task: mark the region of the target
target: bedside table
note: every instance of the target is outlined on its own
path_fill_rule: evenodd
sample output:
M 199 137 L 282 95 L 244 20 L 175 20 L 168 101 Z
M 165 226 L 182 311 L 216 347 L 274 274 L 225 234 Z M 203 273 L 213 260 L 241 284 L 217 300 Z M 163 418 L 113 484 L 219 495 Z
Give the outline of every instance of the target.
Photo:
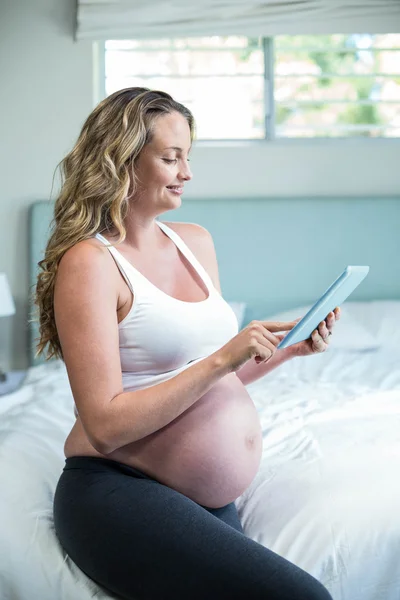
M 6 394 L 10 393 L 18 389 L 22 383 L 27 373 L 27 370 L 16 370 L 7 372 L 7 378 L 5 382 L 0 381 L 0 396 Z

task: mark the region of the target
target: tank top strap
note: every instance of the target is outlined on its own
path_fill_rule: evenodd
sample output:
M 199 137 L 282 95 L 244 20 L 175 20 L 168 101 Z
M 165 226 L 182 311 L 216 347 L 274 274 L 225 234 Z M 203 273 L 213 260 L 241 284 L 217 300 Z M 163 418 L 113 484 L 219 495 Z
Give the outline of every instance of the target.
M 205 282 L 209 288 L 210 294 L 214 289 L 214 285 L 212 279 L 180 236 L 174 231 L 164 223 L 156 220 L 156 222 L 158 225 L 175 244 L 178 248 L 191 264 Z
M 137 287 L 135 284 L 135 293 L 134 291 L 131 279 L 128 273 L 133 269 L 140 276 L 141 274 L 137 271 L 133 267 L 114 246 L 110 245 L 110 242 L 103 236 L 99 232 L 94 236 L 105 245 L 113 257 L 115 261 L 131 292 L 137 294 Z

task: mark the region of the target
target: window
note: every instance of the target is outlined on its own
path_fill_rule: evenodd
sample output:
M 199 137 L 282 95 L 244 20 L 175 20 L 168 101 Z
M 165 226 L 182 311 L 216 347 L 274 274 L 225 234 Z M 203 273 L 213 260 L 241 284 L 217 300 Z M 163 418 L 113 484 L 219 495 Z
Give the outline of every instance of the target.
M 166 91 L 193 111 L 197 125 L 197 139 L 228 140 L 319 137 L 400 137 L 400 34 L 338 34 L 334 35 L 278 36 L 274 38 L 252 38 L 236 36 L 194 38 L 150 41 L 128 40 L 110 40 L 105 43 L 105 95 L 129 86 L 142 86 Z

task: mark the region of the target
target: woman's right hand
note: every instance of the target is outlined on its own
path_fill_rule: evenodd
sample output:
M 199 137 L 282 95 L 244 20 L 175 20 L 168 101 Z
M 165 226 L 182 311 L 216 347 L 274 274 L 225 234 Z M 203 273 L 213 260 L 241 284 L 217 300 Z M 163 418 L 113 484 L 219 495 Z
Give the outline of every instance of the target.
M 218 350 L 215 354 L 219 356 L 224 364 L 231 368 L 233 372 L 237 370 L 241 367 L 249 360 L 254 358 L 257 363 L 268 361 L 276 351 L 280 339 L 274 335 L 274 332 L 287 331 L 291 330 L 297 324 L 299 319 L 289 322 L 252 321 L 225 345 Z

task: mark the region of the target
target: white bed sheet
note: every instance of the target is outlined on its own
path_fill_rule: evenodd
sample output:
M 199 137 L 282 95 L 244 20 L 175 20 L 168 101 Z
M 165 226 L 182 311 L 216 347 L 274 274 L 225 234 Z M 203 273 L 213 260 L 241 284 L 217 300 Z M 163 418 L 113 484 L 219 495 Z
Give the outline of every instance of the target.
M 393 343 L 387 346 L 381 340 L 375 349 L 351 350 L 332 348 L 323 355 L 292 360 L 247 388 L 259 410 L 263 431 L 263 457 L 259 472 L 251 485 L 236 502 L 245 534 L 284 556 L 322 581 L 336 600 L 398 600 L 400 596 L 400 519 L 397 508 L 400 504 L 400 349 Z M 52 502 L 55 486 L 64 464 L 63 442 L 74 420 L 72 398 L 64 365 L 58 362 L 31 369 L 24 387 L 0 401 L 0 588 L 0 600 L 66 600 L 109 599 L 113 597 L 91 581 L 65 556 L 55 537 L 52 521 Z M 377 323 L 374 331 L 383 331 Z
M 236 503 L 245 532 L 250 537 L 300 566 L 325 584 L 335 600 L 398 600 L 400 596 L 400 515 L 400 352 L 383 348 L 369 352 L 347 352 L 331 350 L 324 355 L 293 360 L 276 370 L 272 375 L 247 387 L 260 413 L 263 430 L 263 458 L 257 477 Z

